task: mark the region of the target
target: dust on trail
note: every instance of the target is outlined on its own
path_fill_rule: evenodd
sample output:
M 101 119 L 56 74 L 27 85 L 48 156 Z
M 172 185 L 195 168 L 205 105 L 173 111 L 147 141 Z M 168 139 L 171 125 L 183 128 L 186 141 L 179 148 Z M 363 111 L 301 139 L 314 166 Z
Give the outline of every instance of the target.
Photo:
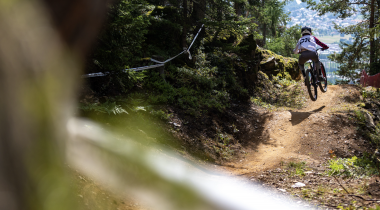
M 252 174 L 269 169 L 279 167 L 282 161 L 287 162 L 291 160 L 302 160 L 304 161 L 318 163 L 318 161 L 306 155 L 301 155 L 300 152 L 302 150 L 301 143 L 302 138 L 308 135 L 316 135 L 312 133 L 305 134 L 305 128 L 313 123 L 317 120 L 323 121 L 330 111 L 338 92 L 339 92 L 340 86 L 329 86 L 327 92 L 323 93 L 318 89 L 318 97 L 317 101 L 309 103 L 308 107 L 295 111 L 286 111 L 274 112 L 270 114 L 266 121 L 262 122 L 263 129 L 260 136 L 253 137 L 252 141 L 260 142 L 253 148 L 248 150 L 245 158 L 242 158 L 236 162 L 227 164 L 230 167 L 225 167 L 226 170 L 230 172 L 231 175 L 239 175 Z

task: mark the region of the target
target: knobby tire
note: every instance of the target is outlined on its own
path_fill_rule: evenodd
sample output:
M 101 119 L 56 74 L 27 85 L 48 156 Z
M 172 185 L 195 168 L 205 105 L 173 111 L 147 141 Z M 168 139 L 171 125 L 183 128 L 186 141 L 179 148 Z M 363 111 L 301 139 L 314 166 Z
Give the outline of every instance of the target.
M 327 82 L 328 84 L 327 80 L 327 76 L 324 65 L 323 66 L 322 62 L 320 63 L 321 67 L 322 74 L 324 78 L 324 80 L 320 81 L 319 85 L 320 89 L 322 92 L 326 92 L 327 90 L 327 84 L 328 86 Z
M 313 75 L 313 71 L 311 69 L 307 69 L 306 74 L 306 84 L 308 91 L 310 97 L 312 101 L 316 101 L 317 99 L 317 84 L 315 82 L 315 77 Z

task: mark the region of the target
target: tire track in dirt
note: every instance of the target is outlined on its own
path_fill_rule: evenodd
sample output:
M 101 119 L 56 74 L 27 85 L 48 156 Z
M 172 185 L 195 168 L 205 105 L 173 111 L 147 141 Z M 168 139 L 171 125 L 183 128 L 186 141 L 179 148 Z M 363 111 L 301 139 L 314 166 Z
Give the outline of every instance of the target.
M 305 133 L 305 128 L 313 123 L 317 120 L 323 120 L 328 114 L 334 103 L 334 98 L 337 97 L 337 93 L 340 88 L 339 86 L 329 86 L 327 93 L 318 92 L 318 100 L 314 102 L 310 102 L 307 107 L 304 108 L 297 111 L 281 111 L 270 113 L 269 115 L 263 123 L 263 128 L 261 136 L 253 137 L 252 142 L 260 142 L 252 149 L 248 149 L 245 158 L 242 158 L 236 162 L 227 164 L 229 167 L 224 168 L 233 175 L 253 174 L 262 171 L 280 166 L 281 162 L 299 159 L 317 162 L 319 162 L 306 155 L 301 155 L 300 152 L 302 150 L 301 141 L 304 136 L 311 135 L 316 135 L 317 131 L 314 133 Z

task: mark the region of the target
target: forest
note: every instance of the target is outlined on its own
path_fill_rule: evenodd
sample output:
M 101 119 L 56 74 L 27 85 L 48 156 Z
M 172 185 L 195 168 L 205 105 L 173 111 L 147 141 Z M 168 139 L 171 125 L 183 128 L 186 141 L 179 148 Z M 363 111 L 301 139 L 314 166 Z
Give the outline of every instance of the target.
M 85 73 L 107 72 L 105 76 L 86 79 L 88 87 L 80 101 L 80 114 L 103 124 L 116 126 L 118 131 L 141 141 L 148 136 L 161 144 L 169 145 L 181 154 L 198 158 L 205 162 L 237 167 L 232 173 L 240 174 L 238 167 L 246 167 L 235 161 L 250 161 L 249 154 L 261 151 L 259 145 L 257 150 L 252 150 L 251 135 L 271 141 L 273 135 L 280 135 L 269 129 L 282 110 L 291 110 L 292 120 L 307 120 L 295 110 L 303 110 L 310 117 L 315 111 L 322 121 L 306 125 L 312 127 L 328 118 L 329 123 L 326 127 L 337 141 L 331 141 L 330 149 L 323 148 L 323 139 L 330 139 L 330 134 L 323 135 L 322 139 L 315 139 L 312 129 L 294 131 L 302 135 L 282 134 L 282 139 L 298 139 L 300 145 L 314 145 L 299 151 L 317 159 L 330 158 L 325 172 L 331 177 L 336 167 L 343 167 L 340 176 L 363 177 L 352 182 L 350 186 L 367 179 L 345 167 L 352 160 L 359 171 L 366 165 L 370 171 L 362 172 L 374 175 L 377 161 L 370 158 L 377 147 L 378 126 L 367 135 L 364 124 L 353 133 L 349 127 L 365 122 L 364 113 L 356 109 L 376 108 L 368 100 L 378 100 L 378 95 L 367 90 L 349 87 L 332 87 L 324 97 L 330 100 L 313 104 L 305 96 L 306 92 L 298 66 L 298 55 L 293 54 L 293 49 L 300 37 L 300 25 L 288 27 L 289 15 L 283 10 L 288 1 L 221 1 L 213 0 L 200 2 L 183 0 L 185 1 L 122 1 L 110 7 L 108 22 L 104 25 L 96 45 L 88 58 Z M 344 18 L 351 15 L 347 11 L 360 11 L 364 19 L 362 23 L 343 28 L 336 25 L 335 30 L 342 34 L 355 34 L 353 44 L 341 43 L 342 53 L 328 56 L 334 63 L 325 63 L 329 74 L 336 70 L 341 79 L 339 83 L 344 84 L 359 77 L 357 68 L 368 68 L 370 74 L 377 74 L 377 53 L 376 24 L 372 25 L 367 22 L 378 15 L 371 16 L 368 2 L 357 2 L 355 6 L 335 4 L 329 1 L 311 2 L 307 5 L 322 15 L 328 13 L 330 17 Z M 324 203 L 322 194 L 340 192 L 345 188 L 314 188 L 297 191 L 286 189 L 316 203 L 323 203 L 326 207 L 359 209 L 364 206 L 374 207 L 360 202 L 351 205 L 352 199 L 344 196 L 339 200 Z M 325 186 L 324 178 L 307 177 L 304 172 L 322 169 L 307 162 L 289 160 L 279 167 L 288 176 L 304 177 L 305 180 Z M 157 60 L 162 62 L 175 57 L 162 67 L 134 72 L 135 67 L 157 65 Z M 262 171 L 259 179 L 265 183 L 279 181 L 268 171 Z M 339 138 L 358 139 L 345 146 L 339 143 Z M 253 112 L 250 106 L 259 107 L 274 113 L 267 117 L 256 107 Z M 353 144 L 366 145 L 365 150 L 349 150 Z M 273 157 L 281 157 L 281 153 L 268 154 L 262 156 L 280 162 Z M 290 129 L 286 123 L 280 123 L 278 131 Z M 263 160 L 267 168 L 276 167 Z M 355 124 L 344 124 L 336 119 L 351 122 Z M 315 150 L 319 151 L 318 156 L 313 156 Z M 258 172 L 252 172 L 253 177 L 257 177 Z M 318 113 L 325 107 L 327 111 Z M 144 126 L 144 134 L 139 133 Z M 330 116 L 322 113 L 335 113 Z M 361 191 L 354 187 L 353 192 Z M 332 7 L 325 7 L 326 2 Z M 346 203 L 341 207 L 339 202 Z M 156 122 L 149 126 L 149 122 Z
M 295 209 L 380 210 L 380 90 L 376 88 L 347 83 L 346 79 L 359 79 L 358 70 L 365 68 L 370 76 L 378 73 L 379 55 L 378 22 L 380 1 L 364 1 L 305 0 L 309 8 L 323 15 L 344 19 L 359 12 L 363 21 L 347 27 L 335 26 L 339 34 L 354 34 L 353 43 L 341 43 L 342 52 L 330 55 L 326 67 L 336 70 L 342 80 L 337 85 L 313 86 L 316 94 L 314 100 L 298 67 L 298 55 L 292 53 L 299 38 L 302 25 L 288 26 L 291 17 L 284 9 L 289 1 L 271 0 L 121 0 L 117 1 L 99 0 L 15 0 L 0 2 L 0 96 L 0 209 L 19 210 L 88 210 L 137 210 L 160 209 L 166 210 Z

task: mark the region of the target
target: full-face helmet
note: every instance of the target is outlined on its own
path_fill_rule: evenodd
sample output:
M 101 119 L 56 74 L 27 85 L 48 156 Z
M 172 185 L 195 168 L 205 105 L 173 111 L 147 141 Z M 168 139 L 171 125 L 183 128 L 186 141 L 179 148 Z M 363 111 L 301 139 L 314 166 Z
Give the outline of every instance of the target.
M 310 27 L 304 26 L 303 28 L 302 26 L 301 33 L 302 37 L 304 34 L 309 34 L 310 36 L 312 31 Z

